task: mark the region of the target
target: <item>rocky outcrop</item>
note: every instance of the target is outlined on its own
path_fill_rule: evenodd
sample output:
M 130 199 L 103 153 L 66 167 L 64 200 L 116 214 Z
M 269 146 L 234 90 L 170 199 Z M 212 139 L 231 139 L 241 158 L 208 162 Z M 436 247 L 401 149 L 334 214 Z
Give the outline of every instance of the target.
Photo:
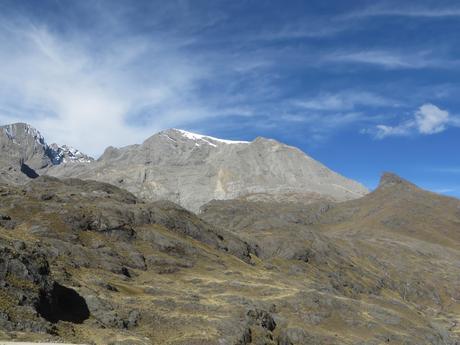
M 5 330 L 16 331 L 54 333 L 51 324 L 60 321 L 65 321 L 73 323 L 80 323 L 89 318 L 89 311 L 83 298 L 74 290 L 64 286 L 52 280 L 50 273 L 50 267 L 43 250 L 31 249 L 24 242 L 18 241 L 11 244 L 3 242 L 0 246 L 0 303 L 2 307 L 0 314 L 0 328 Z
M 378 187 L 380 189 L 382 189 L 395 186 L 399 186 L 405 188 L 411 188 L 416 190 L 417 186 L 397 175 L 393 173 L 389 172 L 386 172 L 382 174 Z
M 140 237 L 146 240 L 153 238 L 157 238 L 150 233 L 142 230 L 142 226 L 155 225 L 165 228 L 181 236 L 189 237 L 215 248 L 234 255 L 244 261 L 249 262 L 253 249 L 246 243 L 241 240 L 232 233 L 210 225 L 192 213 L 170 202 L 164 202 L 147 203 L 140 200 L 130 193 L 109 184 L 92 181 L 85 181 L 74 179 L 61 180 L 52 177 L 42 176 L 28 183 L 25 188 L 19 189 L 5 187 L 2 205 L 11 207 L 4 214 L 23 210 L 27 216 L 26 208 L 40 202 L 44 212 L 60 212 L 54 217 L 65 228 L 74 231 L 91 231 L 125 240 L 129 240 Z M 52 236 L 53 230 L 48 222 L 37 220 L 32 228 L 35 233 Z M 27 221 L 26 217 L 16 217 L 14 224 L 22 224 Z M 5 225 L 9 225 L 12 220 L 10 216 L 3 215 Z M 25 196 L 29 202 L 18 205 L 19 201 Z

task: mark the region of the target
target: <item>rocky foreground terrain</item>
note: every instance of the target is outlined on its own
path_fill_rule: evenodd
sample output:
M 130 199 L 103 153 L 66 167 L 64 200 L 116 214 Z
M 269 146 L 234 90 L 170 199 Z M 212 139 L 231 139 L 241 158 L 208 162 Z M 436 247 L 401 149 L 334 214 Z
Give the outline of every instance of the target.
M 377 190 L 359 199 L 337 203 L 323 201 L 312 204 L 239 200 L 213 201 L 202 207 L 201 213 L 196 215 L 168 201 L 146 202 L 117 187 L 100 182 L 39 177 L 23 185 L 0 185 L 0 339 L 30 341 L 58 341 L 93 344 L 213 344 L 226 345 L 270 344 L 283 345 L 306 344 L 414 344 L 459 344 L 460 337 L 460 201 L 424 191 L 392 174 L 385 174 Z

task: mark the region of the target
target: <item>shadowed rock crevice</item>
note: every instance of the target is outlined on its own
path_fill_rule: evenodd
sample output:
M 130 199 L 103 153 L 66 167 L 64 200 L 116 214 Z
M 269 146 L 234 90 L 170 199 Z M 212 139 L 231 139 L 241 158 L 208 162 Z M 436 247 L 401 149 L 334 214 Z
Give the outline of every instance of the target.
M 22 163 L 21 168 L 21 172 L 24 174 L 28 177 L 32 179 L 39 177 L 39 176 L 34 169 L 33 169 L 26 164 L 24 163 Z
M 79 295 L 75 290 L 68 288 L 57 283 L 54 283 L 53 288 L 48 294 L 44 293 L 41 295 L 37 306 L 37 311 L 43 318 L 52 323 L 56 323 L 59 321 L 66 321 L 79 324 L 83 323 L 87 319 L 89 318 L 90 314 L 87 304 L 84 298 Z

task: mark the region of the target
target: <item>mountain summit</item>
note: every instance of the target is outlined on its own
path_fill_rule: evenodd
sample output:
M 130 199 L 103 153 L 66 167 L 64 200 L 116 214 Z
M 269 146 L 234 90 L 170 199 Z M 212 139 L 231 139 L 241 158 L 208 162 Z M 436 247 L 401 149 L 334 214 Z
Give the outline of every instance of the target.
M 273 140 L 260 137 L 251 142 L 226 140 L 176 129 L 168 129 L 152 136 L 139 145 L 133 145 L 121 148 L 108 147 L 99 159 L 91 164 L 76 164 L 53 167 L 48 173 L 58 177 L 72 177 L 97 180 L 114 184 L 131 192 L 142 198 L 151 200 L 166 199 L 177 203 L 192 211 L 198 211 L 201 206 L 214 199 L 232 199 L 243 198 L 249 200 L 286 200 L 300 202 L 315 201 L 319 199 L 342 201 L 361 197 L 369 192 L 365 187 L 330 170 L 298 149 Z

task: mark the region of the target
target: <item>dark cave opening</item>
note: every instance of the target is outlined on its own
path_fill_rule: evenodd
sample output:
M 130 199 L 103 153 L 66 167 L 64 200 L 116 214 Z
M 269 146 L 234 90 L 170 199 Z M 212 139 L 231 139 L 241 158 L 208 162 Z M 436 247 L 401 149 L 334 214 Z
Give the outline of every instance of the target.
M 84 298 L 78 294 L 75 290 L 68 288 L 57 283 L 54 283 L 53 288 L 50 293 L 43 293 L 40 298 L 37 308 L 38 314 L 51 323 L 56 323 L 59 321 L 66 321 L 79 324 L 83 323 L 85 320 L 89 318 L 90 314 L 88 307 Z

